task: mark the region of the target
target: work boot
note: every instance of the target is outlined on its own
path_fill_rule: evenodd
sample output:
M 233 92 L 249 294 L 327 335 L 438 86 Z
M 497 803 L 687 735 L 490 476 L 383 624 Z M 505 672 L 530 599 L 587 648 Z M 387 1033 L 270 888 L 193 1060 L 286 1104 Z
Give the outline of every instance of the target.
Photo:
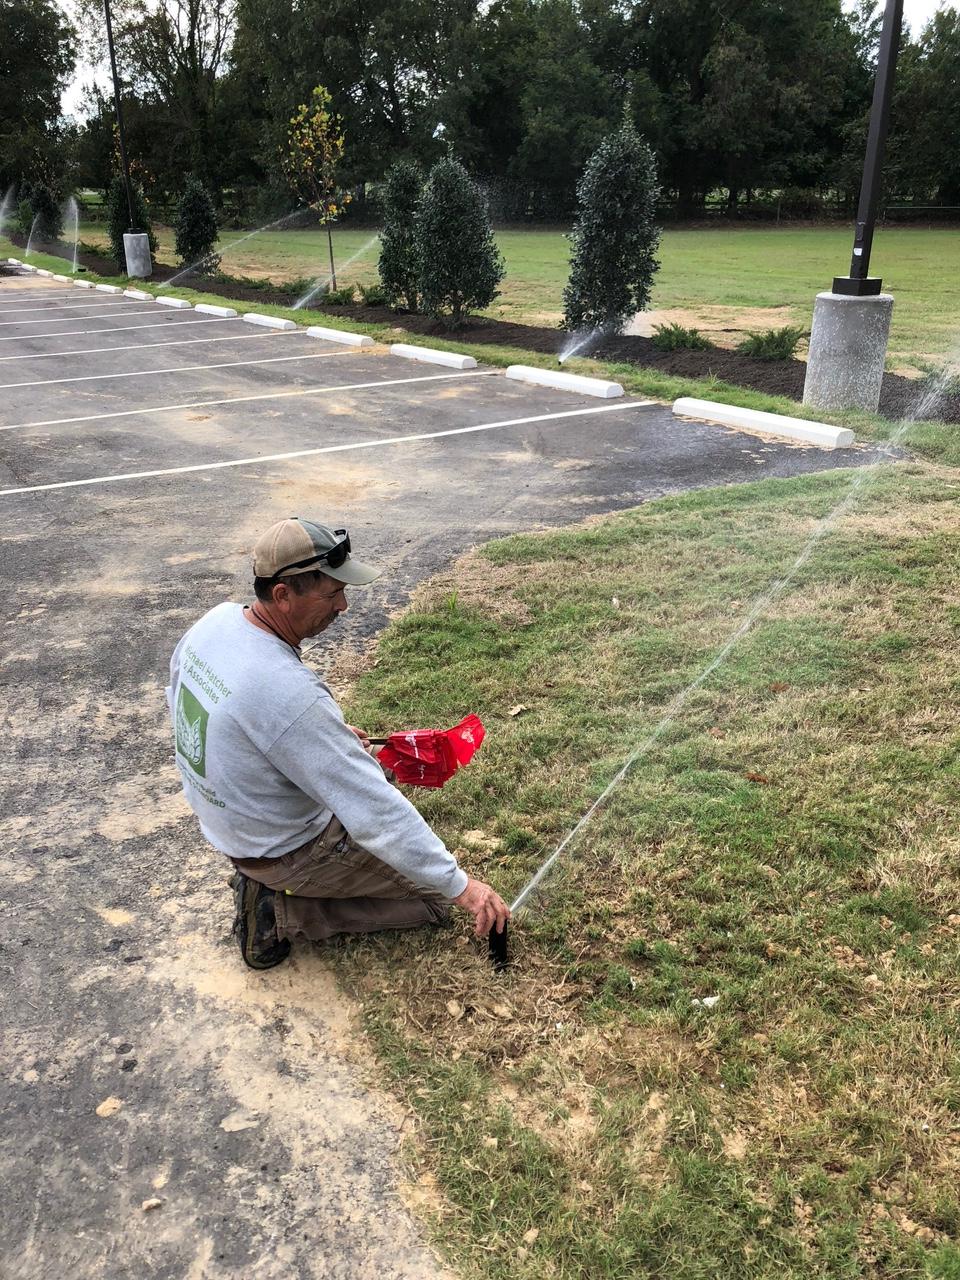
M 237 937 L 242 957 L 248 967 L 258 970 L 268 969 L 281 963 L 290 954 L 290 941 L 278 939 L 274 904 L 275 894 L 272 890 L 237 871 L 231 879 L 236 905 L 236 915 L 233 931 Z

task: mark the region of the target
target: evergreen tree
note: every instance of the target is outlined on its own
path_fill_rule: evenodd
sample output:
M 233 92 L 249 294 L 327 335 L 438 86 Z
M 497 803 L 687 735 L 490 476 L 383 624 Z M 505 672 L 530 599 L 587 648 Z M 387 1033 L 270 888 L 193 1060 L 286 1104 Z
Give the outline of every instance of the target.
M 415 219 L 416 248 L 421 265 L 420 289 L 423 308 L 430 315 L 446 318 L 447 327 L 458 327 L 470 311 L 487 307 L 499 293 L 497 288 L 505 272 L 504 262 L 494 240 L 484 196 L 462 165 L 449 155 L 436 163 L 431 170 Z
M 915 43 L 908 43 L 902 52 L 896 81 L 889 152 L 885 166 L 890 187 L 895 183 L 897 192 L 908 192 L 920 203 L 935 201 L 954 206 L 960 203 L 960 142 L 956 124 L 960 107 L 960 11 L 942 8 L 928 23 Z
M 186 266 L 194 265 L 205 274 L 213 274 L 219 266 L 220 259 L 215 250 L 219 232 L 213 201 L 201 181 L 191 174 L 177 205 L 174 224 L 176 252 L 181 265 Z
M 62 213 L 50 188 L 45 183 L 38 183 L 31 188 L 30 201 L 34 220 L 34 234 L 37 241 L 49 243 L 58 240 L 62 229 Z
M 659 189 L 652 151 L 630 123 L 624 124 L 618 132 L 605 139 L 590 159 L 578 188 L 579 213 L 570 237 L 573 247 L 570 275 L 564 293 L 564 328 L 569 330 L 600 329 L 608 333 L 621 332 L 628 317 L 648 306 L 653 279 L 660 264 L 655 257 L 661 233 L 654 220 Z
M 34 216 L 32 204 L 28 195 L 24 195 L 19 201 L 17 207 L 17 226 L 19 230 L 24 237 L 29 237 L 32 229 Z
M 111 249 L 111 254 L 122 272 L 126 272 L 126 261 L 123 241 L 123 237 L 130 229 L 130 220 L 125 186 L 122 175 L 117 174 L 113 179 L 108 194 L 108 227 Z M 151 253 L 155 255 L 158 242 L 152 228 L 145 198 L 141 187 L 134 182 L 133 187 L 134 213 L 137 230 L 148 234 Z
M 379 275 L 389 306 L 404 306 L 410 313 L 418 310 L 420 268 L 415 235 L 415 220 L 423 186 L 423 176 L 419 166 L 409 161 L 400 160 L 387 173 L 381 200 L 382 222 L 380 237 Z
M 34 179 L 62 182 L 67 158 L 67 139 L 61 112 L 61 94 L 69 82 L 76 61 L 77 35 L 57 0 L 5 0 L 0 6 L 0 190 L 5 191 L 11 183 Z

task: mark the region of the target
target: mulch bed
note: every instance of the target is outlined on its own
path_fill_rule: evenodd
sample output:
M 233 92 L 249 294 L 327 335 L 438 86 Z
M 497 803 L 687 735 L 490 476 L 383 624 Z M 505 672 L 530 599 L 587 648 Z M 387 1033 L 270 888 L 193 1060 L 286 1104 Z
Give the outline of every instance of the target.
M 581 352 L 578 356 L 657 369 L 667 375 L 689 378 L 714 378 L 730 384 L 801 401 L 806 367 L 802 360 L 762 361 L 721 348 L 664 352 L 657 349 L 649 337 L 623 336 L 605 339 Z M 345 306 L 311 306 L 306 312 L 390 326 L 398 331 L 445 338 L 458 337 L 469 343 L 497 345 L 553 355 L 561 350 L 566 336 L 559 329 L 531 326 L 479 317 L 470 319 L 454 333 L 430 317 L 394 312 L 390 308 L 356 304 Z M 182 284 L 238 301 L 291 307 L 295 294 L 275 284 L 256 285 L 237 280 L 188 275 Z M 886 372 L 883 377 L 879 413 L 895 421 L 916 410 L 923 382 Z M 925 416 L 949 423 L 960 423 L 960 394 L 944 395 Z M 118 268 L 112 259 L 96 253 L 80 253 L 79 265 L 98 274 L 115 275 Z M 178 274 L 178 268 L 155 262 L 152 280 L 160 283 Z M 36 247 L 72 260 L 73 246 L 62 244 Z M 9 237 L 22 248 L 25 241 L 17 234 Z

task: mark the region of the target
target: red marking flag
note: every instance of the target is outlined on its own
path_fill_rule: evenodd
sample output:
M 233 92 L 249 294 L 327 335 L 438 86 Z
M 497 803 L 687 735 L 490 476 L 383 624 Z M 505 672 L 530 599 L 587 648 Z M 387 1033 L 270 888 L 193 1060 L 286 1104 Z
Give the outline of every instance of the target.
M 394 772 L 400 782 L 420 787 L 439 788 L 461 767 L 469 763 L 485 737 L 485 730 L 478 717 L 471 714 L 450 730 L 414 730 L 390 734 L 378 755 L 380 763 Z

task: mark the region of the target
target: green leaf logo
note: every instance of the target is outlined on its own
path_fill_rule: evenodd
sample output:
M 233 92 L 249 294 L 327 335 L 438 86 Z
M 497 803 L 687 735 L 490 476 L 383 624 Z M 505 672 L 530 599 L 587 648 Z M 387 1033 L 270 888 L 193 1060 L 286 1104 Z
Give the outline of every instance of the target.
M 184 757 L 199 776 L 205 777 L 205 754 L 207 725 L 209 713 L 186 687 L 181 684 L 176 707 L 176 746 L 178 753 Z

